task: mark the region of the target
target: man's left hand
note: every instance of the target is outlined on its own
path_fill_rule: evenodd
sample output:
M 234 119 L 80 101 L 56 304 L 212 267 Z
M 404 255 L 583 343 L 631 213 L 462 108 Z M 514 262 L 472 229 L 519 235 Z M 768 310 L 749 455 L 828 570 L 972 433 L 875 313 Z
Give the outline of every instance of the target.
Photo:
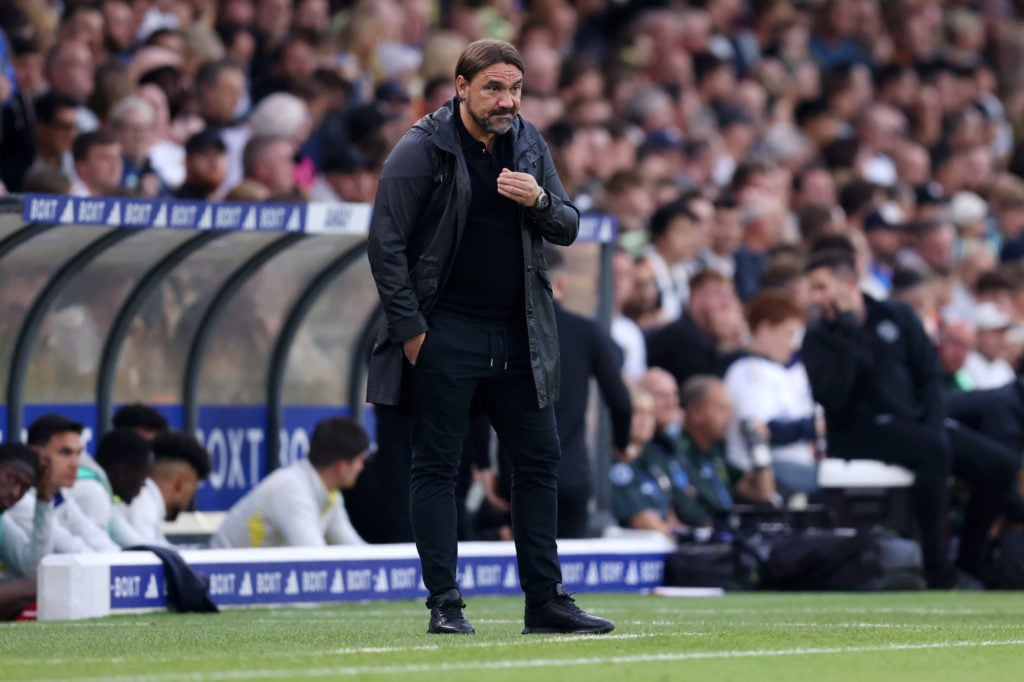
M 525 207 L 530 208 L 534 207 L 540 194 L 541 189 L 534 177 L 528 173 L 514 172 L 504 167 L 498 177 L 497 186 L 499 194 Z

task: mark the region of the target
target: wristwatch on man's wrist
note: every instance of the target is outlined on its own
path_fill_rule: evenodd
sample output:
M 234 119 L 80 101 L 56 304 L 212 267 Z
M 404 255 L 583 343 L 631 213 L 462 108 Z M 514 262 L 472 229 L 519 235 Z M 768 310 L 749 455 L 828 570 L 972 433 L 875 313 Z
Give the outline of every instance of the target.
M 538 196 L 536 200 L 533 208 L 539 210 L 543 210 L 547 209 L 550 203 L 550 199 L 546 191 L 542 187 Z

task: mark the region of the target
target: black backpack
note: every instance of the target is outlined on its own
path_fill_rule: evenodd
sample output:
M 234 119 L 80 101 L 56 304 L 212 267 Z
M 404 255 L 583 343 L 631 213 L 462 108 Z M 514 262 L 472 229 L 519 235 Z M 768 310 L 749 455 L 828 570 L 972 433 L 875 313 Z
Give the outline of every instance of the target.
M 764 588 L 774 590 L 843 591 L 919 590 L 925 587 L 920 546 L 915 542 L 897 537 L 883 531 L 867 531 L 848 529 L 810 529 L 806 531 L 777 539 L 773 544 L 765 569 Z

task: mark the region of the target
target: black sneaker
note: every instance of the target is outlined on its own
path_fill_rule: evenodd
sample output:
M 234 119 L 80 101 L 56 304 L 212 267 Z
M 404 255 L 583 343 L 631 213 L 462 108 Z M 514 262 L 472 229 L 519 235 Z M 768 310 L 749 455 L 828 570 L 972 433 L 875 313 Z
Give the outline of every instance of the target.
M 572 597 L 559 585 L 555 597 L 539 605 L 533 606 L 526 604 L 523 634 L 602 634 L 610 632 L 615 628 L 614 623 L 608 620 L 590 615 L 578 607 Z
M 427 601 L 427 606 L 430 610 L 431 615 L 428 627 L 428 633 L 437 634 L 474 634 L 475 630 L 471 623 L 464 617 L 463 610 L 467 605 L 462 601 L 460 592 L 455 588 Z

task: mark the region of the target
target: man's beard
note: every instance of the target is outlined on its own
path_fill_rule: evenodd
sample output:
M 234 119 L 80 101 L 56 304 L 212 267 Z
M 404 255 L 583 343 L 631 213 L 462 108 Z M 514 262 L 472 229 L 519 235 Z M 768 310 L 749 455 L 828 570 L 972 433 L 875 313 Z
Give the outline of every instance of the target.
M 480 117 L 470 108 L 470 114 L 474 120 L 482 129 L 488 133 L 499 135 L 504 135 L 510 131 L 514 120 L 515 110 L 505 108 L 492 110 L 486 117 Z M 507 124 L 504 120 L 498 121 L 493 118 L 500 115 L 510 115 Z

